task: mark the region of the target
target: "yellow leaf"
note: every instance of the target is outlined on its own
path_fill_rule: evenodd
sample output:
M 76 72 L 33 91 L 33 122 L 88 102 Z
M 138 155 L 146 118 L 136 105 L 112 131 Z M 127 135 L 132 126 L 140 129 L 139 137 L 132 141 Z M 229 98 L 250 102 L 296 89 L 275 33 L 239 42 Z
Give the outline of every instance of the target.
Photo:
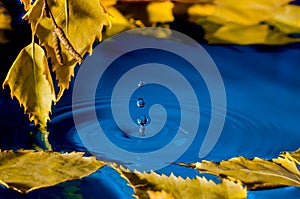
M 173 195 L 168 193 L 164 190 L 158 191 L 153 191 L 149 190 L 147 191 L 146 191 L 150 199 L 176 199 Z
M 111 25 L 110 19 L 108 15 L 100 4 L 99 0 L 90 0 L 82 2 L 82 0 L 72 0 L 68 1 L 68 13 L 65 12 L 65 0 L 47 0 L 49 7 L 59 27 L 63 29 L 68 39 L 76 51 L 82 56 L 87 52 L 91 54 L 92 52 L 92 46 L 95 40 L 101 41 L 103 25 Z M 57 101 L 61 97 L 65 89 L 68 89 L 71 78 L 74 74 L 74 69 L 78 62 L 74 58 L 65 48 L 62 48 L 62 57 L 65 65 L 61 66 L 56 59 L 54 49 L 55 45 L 53 41 L 53 33 L 54 27 L 50 18 L 43 17 L 38 24 L 36 33 L 42 45 L 46 47 L 47 54 L 51 59 L 53 71 L 56 73 L 56 77 L 60 91 L 57 97 Z M 31 23 L 33 31 L 41 13 L 43 8 L 43 0 L 36 0 L 31 9 L 25 14 L 24 19 L 28 18 Z M 68 31 L 66 31 L 66 21 L 68 21 Z
M 170 1 L 166 1 L 162 2 L 152 2 L 147 5 L 147 10 L 149 18 L 150 23 L 154 24 L 157 23 L 162 23 L 171 22 L 174 20 L 173 11 L 174 4 Z
M 267 27 L 267 25 L 249 26 L 243 27 L 245 26 L 233 25 L 226 25 L 220 28 L 217 24 L 212 23 L 205 21 L 207 22 L 202 22 L 202 26 L 206 31 L 205 35 L 205 39 L 207 40 L 209 44 L 233 44 L 231 43 L 243 45 L 255 44 L 278 45 L 282 45 L 296 42 L 300 42 L 300 38 L 293 38 L 288 36 L 284 33 L 276 29 L 272 30 Z M 262 32 L 255 32 L 260 31 Z
M 217 23 L 234 23 L 242 25 L 255 25 L 263 21 L 270 19 L 273 15 L 274 10 L 275 10 L 281 6 L 287 4 L 291 0 L 243 0 L 242 2 L 238 0 L 214 0 L 215 7 L 214 11 L 208 18 L 208 20 Z
M 108 8 L 116 4 L 117 2 L 117 0 L 99 0 L 102 5 Z
M 275 12 L 273 18 L 268 22 L 271 24 L 275 26 L 281 30 L 283 32 L 288 34 L 293 33 L 300 33 L 300 7 L 295 5 L 287 5 L 285 6 L 280 8 Z
M 288 36 L 284 33 L 277 30 L 271 30 L 268 35 L 265 43 L 263 44 L 274 45 L 282 45 L 290 43 L 299 42 L 300 42 L 300 38 L 293 38 Z
M 206 178 L 197 177 L 194 179 L 184 179 L 180 177 L 177 177 L 172 174 L 169 176 L 156 174 L 155 172 L 147 173 L 141 173 L 137 171 L 132 172 L 128 170 L 121 167 L 122 168 L 115 168 L 128 183 L 133 187 L 135 192 L 135 196 L 140 199 L 150 198 L 151 199 L 156 199 L 160 198 L 169 199 L 190 199 L 199 198 L 220 199 L 224 198 L 229 199 L 233 199 L 246 198 L 247 194 L 246 189 L 244 189 L 240 183 L 236 183 L 225 179 L 221 183 L 217 184 L 210 180 L 209 182 Z
M 200 171 L 202 173 L 208 173 L 233 180 L 237 180 L 240 181 L 247 186 L 248 189 L 269 188 L 284 186 L 295 186 L 300 187 L 300 177 L 299 172 L 294 163 L 286 158 L 285 159 L 279 158 L 272 161 L 268 161 L 260 158 L 255 158 L 252 160 L 242 157 L 237 157 L 218 163 L 202 160 L 204 161 L 193 164 L 179 164 L 184 166 L 193 167 Z
M 105 32 L 105 36 L 108 37 L 109 37 L 123 31 L 128 29 L 130 28 L 130 24 L 128 20 L 118 10 L 114 7 L 109 7 L 108 9 L 108 13 L 113 17 L 111 17 L 112 21 L 112 26 L 111 28 L 106 30 Z
M 94 157 L 83 157 L 83 153 L 75 152 L 62 154 L 58 152 L 44 151 L 20 150 L 16 152 L 10 151 L 4 151 L 0 152 L 0 184 L 22 193 L 26 193 L 36 189 L 52 186 L 67 181 L 77 179 L 87 176 L 94 172 L 101 167 L 106 166 L 104 162 L 97 161 Z
M 268 25 L 264 25 L 246 26 L 242 26 L 234 24 L 227 24 L 218 29 L 213 35 L 215 38 L 221 40 L 226 41 L 229 43 L 233 43 L 243 45 L 254 44 L 258 44 L 265 43 L 269 32 L 269 28 Z
M 52 81 L 45 54 L 43 49 L 39 45 L 35 44 L 31 44 L 26 47 L 22 49 L 9 71 L 5 80 L 2 87 L 9 85 L 11 92 L 11 97 L 15 96 L 18 100 L 24 107 L 25 112 L 29 115 L 29 120 L 34 121 L 35 125 L 39 124 L 42 131 L 46 133 L 46 126 L 49 119 L 49 113 L 51 112 L 52 102 L 55 101 L 55 94 Z
M 300 39 L 291 37 L 286 34 L 295 33 L 300 33 L 300 7 L 295 5 L 289 5 L 290 0 L 245 0 L 242 3 L 236 0 L 216 0 L 213 2 L 201 4 L 196 4 L 188 8 L 187 12 L 189 16 L 189 21 L 196 23 L 203 27 L 205 31 L 205 39 L 211 44 L 238 44 L 243 45 L 256 44 L 281 45 L 300 41 Z M 272 26 L 276 28 L 271 28 Z
M 216 6 L 212 4 L 196 4 L 192 5 L 192 6 L 188 8 L 187 12 L 189 16 L 207 16 L 212 15 L 214 11 L 216 8 Z
M 281 156 L 285 157 L 298 164 L 299 166 L 300 164 L 300 147 L 299 149 L 295 151 L 290 153 L 288 152 L 284 152 Z
M 283 157 L 283 158 L 280 157 L 272 160 L 272 161 L 276 163 L 281 165 L 292 173 L 297 174 L 299 177 L 300 175 L 300 173 L 296 165 L 293 161 L 290 161 L 287 157 Z
M 24 10 L 27 11 L 31 8 L 31 4 L 32 0 L 20 0 L 24 5 Z
M 13 29 L 11 27 L 11 17 L 7 10 L 4 6 L 0 0 L 0 31 L 1 29 L 4 30 L 9 30 Z

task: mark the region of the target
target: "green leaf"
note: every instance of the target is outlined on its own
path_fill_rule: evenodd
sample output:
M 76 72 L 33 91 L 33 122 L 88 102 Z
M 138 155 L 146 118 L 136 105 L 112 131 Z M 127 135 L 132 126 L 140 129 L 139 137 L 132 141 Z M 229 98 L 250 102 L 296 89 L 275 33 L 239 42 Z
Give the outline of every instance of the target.
M 39 45 L 35 44 L 31 44 L 26 47 L 22 49 L 9 71 L 3 85 L 4 88 L 7 84 L 10 88 L 12 97 L 15 96 L 20 103 L 24 108 L 25 112 L 29 115 L 29 120 L 34 122 L 36 126 L 39 123 L 41 131 L 46 132 L 46 126 L 49 119 L 49 113 L 51 112 L 52 102 L 55 101 L 55 94 L 52 80 L 44 51 Z
M 96 160 L 95 157 L 83 157 L 83 153 L 75 152 L 62 154 L 57 152 L 45 151 L 20 150 L 16 152 L 10 151 L 2 151 L 0 154 L 0 184 L 22 193 L 26 193 L 36 189 L 52 186 L 67 181 L 81 178 L 89 175 L 105 165 L 105 163 Z
M 179 164 L 181 165 L 194 168 L 198 170 L 202 173 L 207 173 L 219 176 L 223 178 L 240 181 L 247 186 L 248 189 L 264 189 L 285 186 L 295 186 L 300 187 L 300 174 L 294 162 L 291 161 L 286 158 L 281 158 L 273 159 L 273 161 L 269 161 L 262 159 L 258 158 L 254 158 L 253 160 L 241 157 L 234 158 L 216 163 L 209 161 L 204 160 L 200 162 L 192 164 Z
M 236 183 L 225 179 L 221 183 L 217 184 L 210 180 L 210 181 L 203 177 L 197 177 L 194 179 L 184 179 L 180 177 L 177 177 L 172 174 L 169 176 L 156 174 L 155 172 L 145 173 L 141 173 L 137 171 L 132 172 L 128 170 L 121 167 L 122 168 L 115 168 L 128 183 L 133 187 L 136 197 L 140 199 L 155 199 L 159 198 L 172 199 L 190 199 L 199 198 L 220 199 L 224 198 L 228 199 L 232 199 L 247 198 L 247 192 L 240 183 Z
M 111 24 L 108 14 L 105 11 L 98 0 L 90 0 L 82 2 L 82 0 L 68 0 L 68 15 L 65 11 L 65 0 L 48 0 L 47 2 L 57 24 L 64 32 L 68 40 L 79 54 L 83 57 L 87 53 L 92 54 L 92 45 L 96 40 L 100 41 L 102 37 L 102 30 L 104 25 L 110 26 Z M 73 75 L 74 77 L 74 69 L 78 62 L 68 51 L 67 49 L 63 48 L 61 53 L 64 61 L 63 66 L 58 63 L 54 50 L 55 50 L 55 44 L 53 41 L 53 36 L 54 24 L 50 18 L 44 17 L 39 21 L 39 17 L 42 13 L 44 0 L 37 0 L 23 18 L 28 19 L 31 24 L 33 30 L 38 22 L 36 33 L 41 43 L 41 45 L 45 47 L 47 52 L 47 56 L 51 58 L 52 66 L 53 71 L 56 73 L 56 77 L 60 90 L 57 96 L 58 101 L 63 94 L 64 90 L 69 88 L 69 83 Z M 65 30 L 67 26 L 69 31 Z M 68 22 L 68 26 L 65 24 Z

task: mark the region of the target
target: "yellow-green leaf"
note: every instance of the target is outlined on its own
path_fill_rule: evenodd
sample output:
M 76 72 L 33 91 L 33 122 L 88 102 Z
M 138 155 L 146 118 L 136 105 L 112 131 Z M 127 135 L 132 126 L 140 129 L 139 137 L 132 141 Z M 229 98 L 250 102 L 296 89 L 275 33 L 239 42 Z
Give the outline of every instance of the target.
M 86 53 L 92 53 L 92 46 L 95 40 L 101 41 L 103 25 L 111 26 L 110 18 L 98 0 L 90 0 L 82 2 L 82 0 L 68 0 L 68 13 L 65 12 L 65 0 L 47 0 L 48 4 L 51 11 L 58 26 L 63 29 L 68 39 L 76 51 L 83 57 Z M 29 19 L 33 30 L 38 21 L 39 22 L 36 33 L 40 41 L 42 46 L 45 46 L 48 56 L 51 57 L 52 67 L 53 71 L 56 73 L 56 77 L 60 91 L 57 98 L 59 100 L 65 89 L 68 89 L 71 78 L 74 74 L 74 69 L 78 62 L 74 58 L 65 48 L 62 48 L 62 57 L 64 61 L 64 66 L 60 65 L 56 59 L 54 51 L 53 32 L 54 27 L 50 18 L 44 17 L 39 21 L 39 16 L 41 15 L 44 0 L 36 0 L 31 8 L 24 17 L 25 19 Z M 68 21 L 68 31 L 66 31 L 66 21 Z
M 43 49 L 39 45 L 35 44 L 31 44 L 26 47 L 22 49 L 9 71 L 5 80 L 2 87 L 9 85 L 11 92 L 11 97 L 15 96 L 18 100 L 20 104 L 24 106 L 24 110 L 29 116 L 29 120 L 34 122 L 36 126 L 39 123 L 41 131 L 46 132 L 46 126 L 49 119 L 49 113 L 51 112 L 52 102 L 55 101 L 55 94 L 53 86 L 52 80 L 48 66 L 46 57 Z
M 300 187 L 300 177 L 299 172 L 294 163 L 286 158 L 285 159 L 279 158 L 272 161 L 268 161 L 263 159 L 258 158 L 254 158 L 253 160 L 242 157 L 234 158 L 216 163 L 209 161 L 204 160 L 200 162 L 193 164 L 180 164 L 182 165 L 195 168 L 202 173 L 208 173 L 233 180 L 237 180 L 240 181 L 247 186 L 248 189 L 269 188 L 284 186 L 295 186 Z
M 168 199 L 190 199 L 199 198 L 220 199 L 224 198 L 229 199 L 239 199 L 246 198 L 247 194 L 246 189 L 242 187 L 241 183 L 236 183 L 225 179 L 221 183 L 217 184 L 212 181 L 207 179 L 203 177 L 197 177 L 194 179 L 189 179 L 191 178 L 184 179 L 180 177 L 177 177 L 172 174 L 169 176 L 156 174 L 155 172 L 145 173 L 141 173 L 137 171 L 132 172 L 126 169 L 122 168 L 115 168 L 121 175 L 133 188 L 135 192 L 135 196 L 140 199 L 144 199 L 148 198 L 153 199 L 161 198 Z
M 36 189 L 52 186 L 67 181 L 81 178 L 89 175 L 105 165 L 105 163 L 96 160 L 95 157 L 84 157 L 83 153 L 75 152 L 62 154 L 58 152 L 44 151 L 20 150 L 16 152 L 10 151 L 4 151 L 0 152 L 0 184 L 13 189 L 22 193 L 26 193 Z

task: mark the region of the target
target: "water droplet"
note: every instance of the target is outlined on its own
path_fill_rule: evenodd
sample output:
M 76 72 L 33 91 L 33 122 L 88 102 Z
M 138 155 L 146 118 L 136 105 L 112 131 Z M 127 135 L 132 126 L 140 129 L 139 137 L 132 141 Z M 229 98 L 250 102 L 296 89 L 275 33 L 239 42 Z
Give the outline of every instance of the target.
M 145 127 L 141 125 L 140 127 L 139 125 L 139 131 L 144 137 L 145 135 Z
M 138 85 L 139 87 L 143 87 L 145 84 L 145 82 L 143 81 L 139 81 Z
M 146 116 L 140 116 L 137 120 L 138 124 L 141 124 L 139 125 L 144 126 L 146 123 L 147 125 L 148 120 Z
M 137 106 L 140 107 L 144 107 L 145 103 L 143 99 L 144 98 L 138 98 L 137 102 Z

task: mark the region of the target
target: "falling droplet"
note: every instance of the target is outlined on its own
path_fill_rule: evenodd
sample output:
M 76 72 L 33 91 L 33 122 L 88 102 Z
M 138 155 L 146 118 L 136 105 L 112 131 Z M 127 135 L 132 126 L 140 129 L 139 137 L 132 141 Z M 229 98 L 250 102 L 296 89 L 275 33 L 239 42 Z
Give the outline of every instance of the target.
M 139 131 L 141 134 L 141 135 L 145 136 L 145 126 L 141 125 L 140 127 L 139 125 Z
M 147 124 L 148 120 L 146 116 L 140 116 L 137 120 L 138 124 L 142 126 L 145 126 L 143 125 Z
M 139 87 L 143 87 L 145 84 L 145 82 L 143 81 L 139 81 L 138 85 Z
M 145 103 L 143 99 L 144 98 L 138 98 L 137 102 L 137 106 L 142 108 L 143 106 L 144 108 Z

